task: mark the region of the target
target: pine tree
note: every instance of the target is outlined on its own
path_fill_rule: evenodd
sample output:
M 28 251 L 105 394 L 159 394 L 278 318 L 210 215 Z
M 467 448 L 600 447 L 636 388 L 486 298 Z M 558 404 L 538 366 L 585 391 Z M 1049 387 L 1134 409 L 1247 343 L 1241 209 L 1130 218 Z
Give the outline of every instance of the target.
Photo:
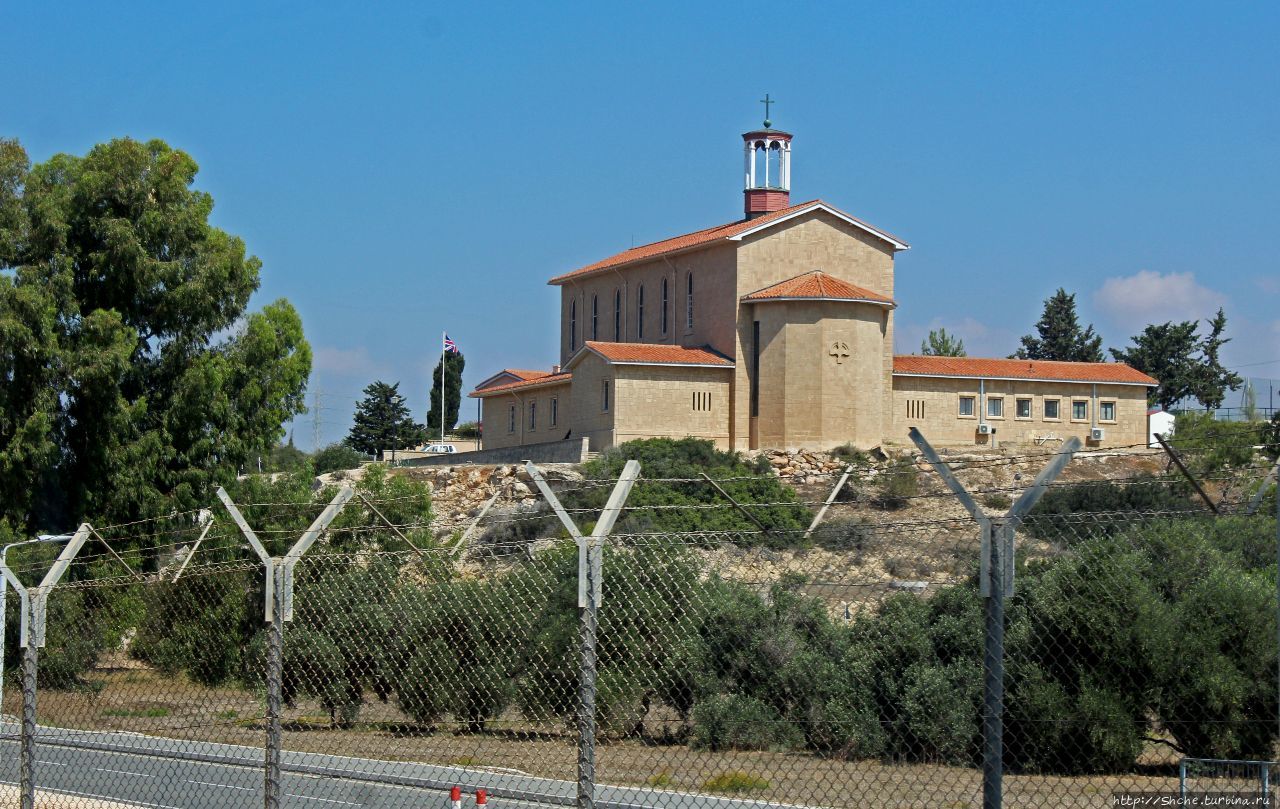
M 1167 409 L 1186 399 L 1193 398 L 1210 410 L 1221 406 L 1228 389 L 1236 391 L 1242 384 L 1242 377 L 1220 365 L 1219 348 L 1231 339 L 1222 337 L 1226 326 L 1226 316 L 1220 308 L 1210 323 L 1210 334 L 1201 339 L 1198 334 L 1198 322 L 1192 321 L 1147 325 L 1143 332 L 1131 339 L 1132 348 L 1110 350 L 1114 358 L 1156 378 L 1160 383 L 1149 399 Z
M 462 373 L 465 366 L 465 358 L 461 352 L 447 352 L 444 356 L 447 372 L 445 383 L 445 429 L 451 429 L 457 424 L 461 400 Z M 440 406 L 442 363 L 437 362 L 433 375 L 433 381 L 430 397 L 430 409 L 427 416 L 426 427 L 430 434 L 437 435 L 441 429 Z
M 1020 359 L 1090 362 L 1101 362 L 1105 359 L 1101 348 L 1102 338 L 1095 333 L 1092 325 L 1081 331 L 1075 307 L 1075 296 L 1059 288 L 1054 295 L 1045 301 L 1043 314 L 1036 326 L 1037 335 L 1026 335 L 1021 338 L 1021 346 L 1013 356 Z
M 382 460 L 382 451 L 401 449 L 423 442 L 426 437 L 425 428 L 421 424 L 413 422 L 403 396 L 398 391 L 398 383 L 390 384 L 376 380 L 364 389 L 365 398 L 357 404 L 352 427 L 345 442 L 355 450 L 368 454 L 375 454 Z
M 926 340 L 922 341 L 921 355 L 928 356 L 965 357 L 967 354 L 962 340 L 948 333 L 944 327 L 937 330 L 931 330 Z

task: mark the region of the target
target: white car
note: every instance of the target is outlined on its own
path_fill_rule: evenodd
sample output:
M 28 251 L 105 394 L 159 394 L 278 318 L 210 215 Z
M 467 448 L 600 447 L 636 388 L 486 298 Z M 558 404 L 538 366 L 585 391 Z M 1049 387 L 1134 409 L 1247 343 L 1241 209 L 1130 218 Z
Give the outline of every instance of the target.
M 455 445 L 449 444 L 429 444 L 424 447 L 422 451 L 429 453 L 445 454 L 454 453 L 457 451 Z

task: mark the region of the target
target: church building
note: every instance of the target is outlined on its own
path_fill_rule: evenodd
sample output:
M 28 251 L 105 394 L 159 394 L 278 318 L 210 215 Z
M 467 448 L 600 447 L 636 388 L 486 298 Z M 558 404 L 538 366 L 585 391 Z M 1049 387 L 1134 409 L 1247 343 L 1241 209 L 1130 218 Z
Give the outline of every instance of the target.
M 1119 363 L 1086 363 L 894 355 L 894 260 L 907 242 L 820 199 L 794 204 L 790 201 L 792 136 L 764 121 L 764 128 L 744 133 L 744 214 L 741 219 L 624 251 L 549 279 L 560 291 L 559 363 L 544 371 L 505 369 L 485 380 L 469 395 L 481 399 L 484 449 L 588 438 L 593 451 L 643 437 L 705 437 L 724 449 L 828 448 L 847 443 L 862 447 L 906 444 L 909 427 L 918 427 L 936 445 L 1055 444 L 1077 435 L 1092 447 L 1146 444 L 1147 391 L 1157 381 Z

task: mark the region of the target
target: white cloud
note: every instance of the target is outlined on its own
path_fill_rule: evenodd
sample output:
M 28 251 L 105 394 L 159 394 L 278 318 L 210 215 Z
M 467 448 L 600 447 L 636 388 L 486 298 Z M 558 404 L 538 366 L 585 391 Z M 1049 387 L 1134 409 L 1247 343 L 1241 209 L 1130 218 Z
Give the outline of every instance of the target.
M 385 365 L 372 359 L 365 347 L 346 349 L 330 347 L 318 347 L 313 350 L 313 371 L 340 376 L 365 376 L 375 379 L 387 370 Z
M 1255 285 L 1264 293 L 1273 295 L 1280 294 L 1280 277 L 1270 276 L 1262 276 L 1254 279 Z
M 1142 270 L 1133 275 L 1108 278 L 1093 295 L 1094 304 L 1109 320 L 1111 326 L 1125 333 L 1136 332 L 1149 323 L 1204 319 L 1212 316 L 1218 307 L 1225 305 L 1226 295 L 1198 284 L 1192 272 L 1164 274 L 1149 270 Z

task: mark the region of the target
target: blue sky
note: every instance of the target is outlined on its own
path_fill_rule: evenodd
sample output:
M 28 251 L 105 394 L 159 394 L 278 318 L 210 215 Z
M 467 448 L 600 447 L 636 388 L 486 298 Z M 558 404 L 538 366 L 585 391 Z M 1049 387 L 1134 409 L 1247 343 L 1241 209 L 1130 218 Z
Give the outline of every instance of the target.
M 441 330 L 448 330 L 468 357 L 468 387 L 503 366 L 544 367 L 556 360 L 556 295 L 545 279 L 630 246 L 733 220 L 741 214 L 739 133 L 759 123 L 764 92 L 778 99 L 774 123 L 795 133 L 793 199 L 823 198 L 911 242 L 897 264 L 899 351 L 915 351 L 928 328 L 944 325 L 965 339 L 971 354 L 1006 355 L 1038 317 L 1043 299 L 1059 285 L 1077 293 L 1083 316 L 1117 347 L 1149 322 L 1207 316 L 1221 303 L 1231 320 L 1227 362 L 1262 380 L 1280 377 L 1280 275 L 1275 220 L 1280 204 L 1280 4 L 1187 4 L 639 3 L 428 4 L 424 3 L 6 3 L 0 134 L 19 137 L 36 161 L 119 136 L 158 137 L 192 154 L 202 166 L 198 185 L 215 196 L 215 224 L 241 236 L 265 264 L 257 306 L 284 295 L 298 307 L 317 358 L 311 385 L 321 392 L 320 441 L 341 439 L 362 386 L 376 378 L 398 381 L 421 418 Z M 313 415 L 298 419 L 296 443 L 312 445 Z

